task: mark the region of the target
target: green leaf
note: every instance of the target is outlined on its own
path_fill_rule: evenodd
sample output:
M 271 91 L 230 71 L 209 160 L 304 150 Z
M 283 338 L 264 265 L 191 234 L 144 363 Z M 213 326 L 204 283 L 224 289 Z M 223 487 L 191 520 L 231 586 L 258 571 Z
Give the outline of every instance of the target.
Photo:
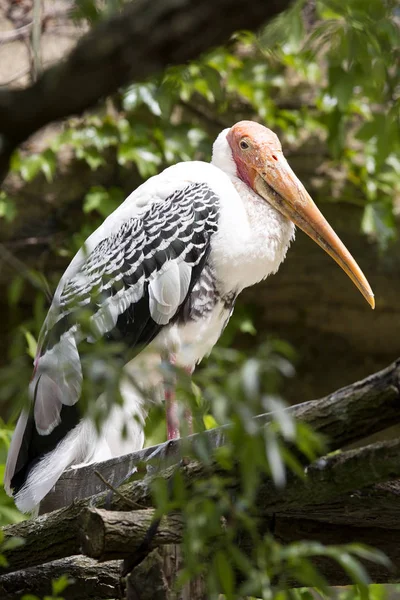
M 25 518 L 23 514 L 18 511 L 19 510 L 11 506 L 7 506 L 3 504 L 0 508 L 1 524 L 5 524 L 16 523 L 21 522 Z M 3 499 L 0 500 L 3 501 Z
M 10 223 L 14 220 L 17 214 L 17 210 L 16 205 L 13 199 L 8 196 L 4 191 L 0 191 L 0 218 L 4 218 L 6 222 Z
M 161 163 L 161 157 L 156 153 L 145 147 L 137 147 L 133 146 L 129 143 L 125 144 L 121 144 L 118 149 L 118 160 L 119 164 L 124 165 L 129 162 L 133 162 L 135 163 L 142 178 L 146 179 L 151 176 L 156 174 L 158 172 L 158 168 Z
M 160 109 L 161 115 L 164 120 L 168 120 L 170 118 L 174 105 L 176 99 L 175 95 L 167 85 L 161 85 L 157 91 L 156 100 L 157 98 L 158 105 Z
M 381 551 L 377 549 L 361 544 L 347 544 L 346 547 L 348 551 L 355 555 L 359 557 L 370 561 L 376 563 L 380 564 L 390 570 L 393 566 L 391 560 Z
M 361 225 L 362 231 L 374 239 L 378 242 L 382 250 L 387 249 L 389 242 L 395 238 L 396 233 L 393 213 L 391 207 L 375 203 L 371 203 L 365 207 Z
M 216 427 L 217 427 L 217 423 L 215 419 L 212 415 L 206 414 L 208 415 L 204 415 L 203 420 L 206 430 L 212 429 Z
M 378 136 L 381 130 L 381 124 L 379 123 L 380 117 L 384 118 L 384 116 L 380 114 L 379 119 L 377 114 L 374 119 L 366 122 L 361 125 L 356 134 L 357 139 L 364 141 L 369 141 L 373 138 Z
M 15 276 L 10 283 L 8 287 L 8 301 L 11 306 L 15 306 L 19 301 L 21 297 L 25 282 L 24 278 L 21 276 Z
M 331 96 L 337 100 L 338 107 L 343 113 L 347 108 L 353 93 L 354 79 L 354 75 L 350 72 L 346 72 L 341 67 L 335 66 L 331 66 L 329 70 L 329 87 Z
M 24 180 L 28 182 L 32 181 L 37 175 L 40 171 L 43 163 L 41 156 L 38 154 L 33 154 L 25 158 L 21 159 L 20 169 L 21 175 Z
M 346 117 L 337 107 L 333 110 L 324 116 L 323 120 L 327 127 L 328 133 L 328 142 L 329 148 L 335 158 L 341 156 L 345 147 L 346 133 L 345 124 L 346 126 Z
M 76 20 L 85 19 L 92 23 L 97 23 L 101 18 L 101 11 L 98 4 L 95 0 L 75 0 L 75 5 L 74 9 L 73 16 Z
M 268 459 L 268 463 L 271 471 L 272 478 L 276 487 L 280 488 L 284 487 L 286 480 L 286 473 L 281 451 L 280 450 L 278 438 L 271 428 L 266 428 L 266 451 Z
M 116 187 L 112 187 L 106 190 L 103 186 L 93 186 L 85 196 L 83 204 L 83 209 L 84 213 L 89 213 L 95 211 L 99 212 L 103 217 L 107 217 L 112 212 L 124 201 L 124 195 L 121 189 Z
M 155 83 L 148 83 L 146 84 L 133 84 L 128 88 L 123 97 L 123 108 L 127 111 L 133 111 L 136 109 L 142 104 L 146 105 L 152 114 L 156 116 L 161 116 L 162 112 L 158 100 L 157 89 Z
M 363 565 L 355 558 L 349 553 L 343 551 L 337 550 L 334 552 L 332 548 L 332 555 L 343 568 L 347 573 L 355 584 L 363 586 L 367 586 L 370 582 L 370 578 L 367 571 Z
M 41 163 L 41 167 L 40 165 L 41 170 L 45 176 L 47 182 L 52 182 L 54 174 L 56 170 L 57 163 L 56 156 L 55 152 L 51 149 L 47 149 L 40 155 Z
M 1 551 L 4 552 L 15 549 L 24 545 L 26 541 L 22 538 L 17 536 L 13 536 L 5 540 L 1 545 Z
M 74 583 L 74 580 L 66 575 L 62 575 L 57 579 L 52 581 L 52 592 L 53 596 L 57 596 L 63 592 L 66 588 Z
M 212 95 L 211 101 L 215 102 L 217 101 L 221 101 L 223 97 L 223 88 L 220 73 L 213 67 L 207 64 L 201 65 L 201 74 L 207 84 L 207 88 Z
M 326 592 L 329 590 L 328 583 L 327 581 L 309 560 L 303 559 L 292 569 L 293 577 L 301 584 L 307 586 L 313 587 L 317 587 Z M 305 596 L 302 592 L 301 599 L 304 600 L 308 597 L 306 592 Z
M 218 577 L 221 583 L 223 593 L 224 593 L 228 600 L 233 597 L 234 587 L 234 575 L 232 567 L 227 557 L 226 553 L 220 550 L 216 553 L 214 561 L 214 566 L 218 575 Z
M 23 161 L 21 154 L 19 150 L 16 150 L 12 155 L 10 161 L 10 170 L 13 172 L 17 172 L 19 173 L 21 169 L 22 159 Z
M 243 333 L 247 333 L 253 336 L 257 334 L 257 331 L 255 327 L 252 319 L 248 318 L 244 318 L 240 323 L 239 328 L 240 326 L 240 331 Z
M 97 170 L 101 166 L 105 164 L 105 159 L 98 149 L 94 147 L 90 147 L 78 146 L 76 149 L 76 154 L 77 158 L 85 161 L 89 166 L 93 170 Z
M 35 358 L 37 351 L 37 341 L 34 337 L 31 332 L 27 330 L 23 327 L 21 327 L 22 330 L 25 336 L 25 338 L 27 345 L 27 352 L 29 356 L 33 359 Z

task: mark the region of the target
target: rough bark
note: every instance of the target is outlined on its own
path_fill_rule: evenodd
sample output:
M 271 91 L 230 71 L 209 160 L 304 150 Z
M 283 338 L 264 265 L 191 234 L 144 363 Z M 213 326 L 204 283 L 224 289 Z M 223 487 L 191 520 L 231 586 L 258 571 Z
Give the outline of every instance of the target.
M 398 582 L 400 574 L 400 556 L 399 539 L 396 532 L 379 528 L 363 527 L 354 527 L 350 525 L 339 527 L 328 524 L 322 526 L 311 519 L 304 518 L 300 520 L 277 516 L 274 533 L 279 542 L 286 544 L 307 539 L 317 541 L 327 545 L 333 544 L 354 543 L 352 542 L 363 543 L 381 550 L 392 560 L 392 569 L 380 564 L 369 562 L 364 562 L 373 583 L 385 583 Z M 321 572 L 329 582 L 336 586 L 350 585 L 352 582 L 347 574 L 334 561 L 317 557 L 313 559 L 313 563 Z M 291 582 L 294 587 L 298 586 L 298 582 Z
M 322 399 L 307 402 L 287 409 L 293 416 L 309 424 L 312 428 L 325 436 L 331 450 L 335 450 L 377 432 L 400 421 L 400 360 L 383 370 L 370 376 L 363 380 L 335 392 Z M 111 485 L 118 485 L 137 464 L 151 459 L 152 465 L 177 463 L 187 450 L 181 446 L 187 443 L 182 439 L 159 445 L 156 450 L 151 447 L 127 456 L 115 458 L 97 465 L 96 469 Z M 90 466 L 77 469 L 70 469 L 64 473 L 53 490 L 41 504 L 41 512 L 48 512 L 71 503 L 76 498 L 88 497 L 107 489 Z M 224 443 L 224 427 L 190 438 L 193 451 L 196 452 L 196 445 L 206 439 L 213 448 Z M 259 424 L 267 423 L 271 418 L 269 414 L 258 416 Z
M 0 579 L 0 596 L 2 600 L 15 600 L 25 594 L 34 594 L 40 597 L 51 595 L 52 589 L 51 585 L 53 580 L 67 574 L 72 581 L 61 595 L 66 600 L 87 600 L 120 599 L 124 597 L 120 584 L 120 561 L 113 561 L 105 563 L 100 563 L 84 556 L 79 555 L 51 562 L 32 568 L 23 569 L 7 575 L 2 575 Z M 140 576 L 139 570 L 136 577 Z
M 33 85 L 23 90 L 6 90 L 0 92 L 0 179 L 6 175 L 10 156 L 15 147 L 37 130 L 47 124 L 74 114 L 79 114 L 130 81 L 145 79 L 169 65 L 183 63 L 196 57 L 210 47 L 226 42 L 230 35 L 238 29 L 257 29 L 265 22 L 289 6 L 290 0 L 255 0 L 244 8 L 243 0 L 204 0 L 200 3 L 196 0 L 152 0 L 151 5 L 148 0 L 135 0 L 119 14 L 97 26 L 79 42 L 66 60 L 44 72 Z
M 170 593 L 173 582 L 166 577 L 164 561 L 161 550 L 156 549 L 151 553 L 132 571 L 127 580 L 127 596 L 128 600 L 165 600 L 170 597 Z
M 88 508 L 80 517 L 80 532 L 82 543 L 82 551 L 88 556 L 101 561 L 124 558 L 136 552 L 144 540 L 151 525 L 156 520 L 156 513 L 154 509 L 132 511 L 110 511 L 103 509 Z M 163 517 L 151 541 L 149 549 L 169 544 L 177 544 L 181 542 L 183 530 L 182 517 L 178 514 L 174 514 Z
M 304 480 L 290 477 L 284 489 L 276 489 L 270 480 L 263 481 L 257 495 L 257 506 L 262 514 L 269 515 L 277 512 L 284 514 L 286 510 L 301 507 L 307 507 L 310 514 L 313 506 L 330 502 L 337 497 L 377 483 L 400 477 L 400 463 L 398 459 L 400 448 L 400 439 L 389 442 L 380 443 L 320 459 L 306 469 Z M 82 500 L 66 508 L 41 516 L 36 520 L 5 527 L 3 530 L 6 537 L 19 536 L 25 538 L 25 545 L 7 552 L 8 565 L 6 572 L 43 563 L 77 553 L 81 550 L 81 523 L 85 521 L 84 513 L 88 506 L 104 506 L 105 498 L 103 493 L 88 500 Z M 174 477 L 176 467 L 171 467 L 155 475 L 147 476 L 143 480 L 126 484 L 120 487 L 121 496 L 113 495 L 109 509 L 121 511 L 131 510 L 132 503 L 145 507 L 152 505 L 152 485 L 155 478 L 162 477 L 168 480 Z M 222 469 L 216 466 L 205 466 L 193 460 L 180 468 L 181 476 L 189 487 L 193 482 L 212 474 L 227 475 Z M 97 542 L 87 543 L 87 547 L 97 546 L 102 535 L 92 530 Z M 85 530 L 85 539 L 90 537 L 90 531 Z M 231 488 L 234 492 L 235 486 L 234 482 Z M 142 528 L 138 527 L 137 532 L 141 532 Z
M 307 508 L 301 507 L 294 507 L 285 510 L 285 515 L 291 518 L 304 519 L 310 518 L 323 524 L 342 525 L 350 524 L 355 527 L 377 527 L 395 531 L 400 529 L 400 482 L 396 480 L 355 491 L 350 494 L 338 497 L 324 504 L 314 504 L 311 511 Z
M 147 589 L 148 585 L 143 583 L 149 572 L 159 573 L 154 582 L 157 598 L 171 598 L 174 576 L 180 564 L 179 548 L 175 545 L 181 540 L 183 527 L 180 515 L 171 515 L 161 520 L 158 531 L 148 545 L 146 535 L 155 516 L 152 497 L 152 482 L 158 477 L 173 479 L 177 467 L 189 487 L 192 482 L 216 472 L 223 477 L 225 473 L 220 467 L 204 465 L 192 459 L 155 472 L 154 465 L 143 479 L 125 484 L 110 497 L 104 492 L 75 502 L 70 506 L 3 529 L 6 537 L 17 535 L 25 538 L 25 545 L 8 552 L 9 565 L 0 578 L 0 588 L 6 598 L 26 580 L 28 586 L 25 591 L 47 590 L 51 573 L 59 574 L 63 565 L 69 565 L 66 574 L 77 573 L 77 593 L 70 598 L 88 598 L 87 592 L 79 587 L 85 578 L 85 568 L 95 569 L 94 563 L 65 562 L 65 557 L 72 557 L 83 552 L 102 559 L 132 556 L 132 550 L 141 559 L 154 548 L 164 547 L 164 558 L 154 552 L 127 581 L 128 597 L 146 599 L 152 595 L 137 595 L 138 590 Z M 322 457 L 306 468 L 304 479 L 289 477 L 285 489 L 276 489 L 270 480 L 263 480 L 257 495 L 261 527 L 269 527 L 271 515 L 275 515 L 275 535 L 284 541 L 308 538 L 327 543 L 365 542 L 382 550 L 392 560 L 395 570 L 389 571 L 380 565 L 368 565 L 374 582 L 400 581 L 400 547 L 398 543 L 400 482 L 391 480 L 400 476 L 400 440 L 396 439 Z M 375 431 L 387 424 L 388 414 L 393 421 L 398 420 L 399 389 L 398 385 L 400 364 L 396 362 L 385 370 L 319 401 L 313 401 L 290 409 L 297 417 L 311 424 L 319 431 L 332 436 L 331 449 L 360 438 L 357 422 L 367 431 Z M 332 585 L 344 585 L 349 580 L 337 565 L 321 559 L 316 561 Z M 107 564 L 93 575 L 101 591 L 115 580 L 115 562 L 108 570 Z M 164 468 L 164 457 L 176 462 L 179 455 L 179 443 L 173 443 L 170 457 L 165 444 L 158 448 L 157 459 Z M 131 455 L 105 464 L 105 473 L 125 460 L 131 468 L 136 458 Z M 223 443 L 226 429 L 209 433 L 211 445 Z M 195 583 L 197 592 L 182 592 L 181 599 L 192 596 L 202 598 L 202 581 Z M 265 415 L 258 419 L 262 427 L 270 417 Z M 93 467 L 81 469 L 87 479 Z M 66 473 L 63 485 L 70 484 Z M 201 438 L 194 436 L 193 443 Z M 91 478 L 98 480 L 92 471 Z M 6 576 L 7 570 L 15 573 Z M 99 471 L 104 465 L 96 465 Z
M 134 600 L 171 600 L 174 578 L 177 571 L 175 561 L 175 545 L 174 552 L 169 547 L 165 547 L 169 552 L 166 559 L 161 549 L 152 551 L 142 563 L 132 571 L 126 583 L 126 588 L 121 582 L 120 572 L 121 564 L 119 560 L 101 563 L 83 556 L 75 556 L 0 576 L 0 597 L 4 600 L 15 600 L 23 594 L 36 594 L 40 597 L 51 592 L 51 580 L 65 574 L 75 580 L 63 593 L 64 600 L 122 600 L 125 596 L 125 588 L 128 593 L 128 598 Z M 322 529 L 313 521 L 278 518 L 276 522 L 275 535 L 283 543 L 289 543 L 298 540 L 306 539 L 319 541 L 328 544 L 342 543 L 344 534 L 343 530 L 327 526 Z M 395 537 L 390 538 L 385 530 L 380 529 L 376 530 L 346 527 L 348 540 L 356 539 L 361 542 L 369 543 L 372 534 L 377 546 L 386 549 L 396 565 L 400 565 L 399 544 Z M 318 567 L 328 580 L 339 586 L 351 584 L 347 574 L 332 561 L 316 558 L 313 562 Z M 366 565 L 373 581 L 377 583 L 397 582 L 399 578 L 396 571 L 368 562 Z M 192 595 L 185 598 L 181 595 L 173 600 L 206 600 L 207 596 L 200 591 L 196 596 Z M 294 587 L 298 587 L 298 582 L 287 582 Z M 166 562 L 170 563 L 170 569 L 166 566 Z

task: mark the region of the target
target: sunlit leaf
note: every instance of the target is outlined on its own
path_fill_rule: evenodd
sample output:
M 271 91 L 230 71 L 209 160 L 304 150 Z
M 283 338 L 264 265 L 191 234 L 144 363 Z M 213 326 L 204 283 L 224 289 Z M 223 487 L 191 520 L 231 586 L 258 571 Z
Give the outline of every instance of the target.
M 57 596 L 65 591 L 66 588 L 71 585 L 74 581 L 74 580 L 66 575 L 61 575 L 58 579 L 54 580 L 52 580 L 52 595 Z
M 13 199 L 8 196 L 4 191 L 0 191 L 0 219 L 3 218 L 6 222 L 11 223 L 15 218 L 17 214 L 17 208 L 15 203 Z

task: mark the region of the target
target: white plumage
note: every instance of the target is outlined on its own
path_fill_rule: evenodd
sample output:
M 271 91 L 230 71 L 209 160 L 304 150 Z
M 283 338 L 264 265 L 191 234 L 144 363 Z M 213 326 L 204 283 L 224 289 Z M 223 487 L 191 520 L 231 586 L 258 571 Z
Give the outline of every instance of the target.
M 144 183 L 93 233 L 72 261 L 59 283 L 40 337 L 34 375 L 29 389 L 34 412 L 23 411 L 15 431 L 8 458 L 5 482 L 8 493 L 14 488 L 16 503 L 22 511 L 31 511 L 51 489 L 68 465 L 102 460 L 139 449 L 143 444 L 143 426 L 148 409 L 140 391 L 152 389 L 159 393 L 162 383 L 159 366 L 163 356 L 173 357 L 177 365 L 191 369 L 213 348 L 229 318 L 237 295 L 246 287 L 253 285 L 278 269 L 294 236 L 294 224 L 280 209 L 279 180 L 274 162 L 281 151 L 279 142 L 272 132 L 255 123 L 242 122 L 220 134 L 214 144 L 212 163 L 195 162 L 179 163 Z M 81 393 L 82 375 L 79 347 L 82 339 L 94 344 L 101 336 L 114 336 L 115 332 L 132 348 L 144 344 L 147 348 L 126 365 L 126 376 L 120 384 L 124 405 L 113 407 L 99 434 L 88 418 L 80 419 L 75 407 Z M 82 309 L 90 312 L 89 327 L 83 327 L 79 319 Z M 128 434 L 122 439 L 120 433 L 123 426 Z M 297 193 L 304 193 L 296 179 Z M 249 160 L 248 146 L 255 151 Z M 267 182 L 267 166 L 272 175 Z

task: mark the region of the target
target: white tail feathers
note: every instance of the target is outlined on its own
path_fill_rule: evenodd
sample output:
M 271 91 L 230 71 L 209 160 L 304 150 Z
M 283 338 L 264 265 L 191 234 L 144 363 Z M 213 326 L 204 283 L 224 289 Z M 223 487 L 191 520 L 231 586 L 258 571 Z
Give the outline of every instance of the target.
M 11 480 L 15 472 L 17 461 L 29 415 L 27 411 L 23 410 L 20 415 L 15 429 L 13 435 L 8 453 L 4 479 L 4 486 L 7 494 L 11 496 L 12 495 L 11 484 Z
M 59 443 L 54 449 L 43 456 L 30 472 L 24 484 L 15 496 L 15 502 L 21 512 L 32 512 L 45 496 L 49 493 L 65 470 L 70 466 L 88 464 L 139 450 L 143 447 L 144 439 L 143 426 L 147 411 L 144 406 L 144 399 L 136 387 L 124 380 L 121 385 L 121 391 L 124 401 L 123 406 L 114 406 L 111 410 L 99 433 L 90 418 L 85 418 L 72 430 Z M 22 414 L 14 435 L 18 454 L 21 436 L 20 431 L 25 429 L 26 420 L 22 422 Z M 7 493 L 11 494 L 10 483 L 15 466 L 16 458 L 13 463 L 9 460 L 8 469 L 12 473 L 7 480 Z M 97 402 L 104 401 L 101 396 Z M 122 430 L 126 432 L 122 438 Z
M 15 501 L 19 510 L 24 513 L 33 511 L 40 502 L 50 491 L 66 468 L 75 462 L 78 462 L 87 449 L 91 437 L 88 430 L 88 425 L 92 425 L 83 420 L 57 445 L 55 449 L 46 454 L 35 466 L 30 472 L 23 486 L 15 496 Z

